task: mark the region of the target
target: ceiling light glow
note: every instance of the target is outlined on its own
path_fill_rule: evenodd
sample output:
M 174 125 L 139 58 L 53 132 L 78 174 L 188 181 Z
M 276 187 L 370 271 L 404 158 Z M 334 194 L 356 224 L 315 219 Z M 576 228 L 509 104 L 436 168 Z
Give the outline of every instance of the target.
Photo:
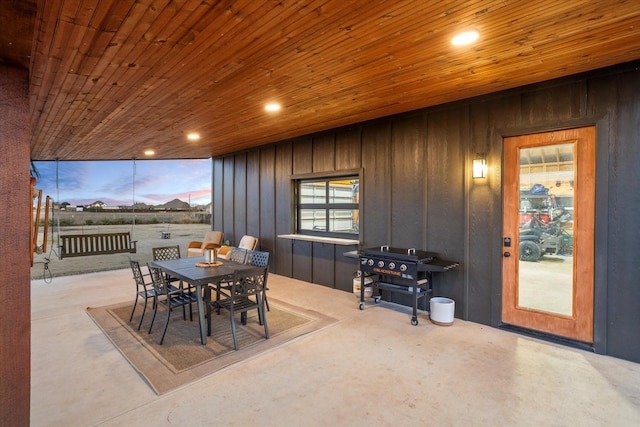
M 266 105 L 265 106 L 265 110 L 271 112 L 279 111 L 281 108 L 280 104 L 274 103 L 270 103 Z
M 155 153 L 156 152 L 152 149 L 148 149 L 144 151 L 144 154 L 147 156 L 153 156 Z
M 189 133 L 187 136 L 188 139 L 192 141 L 198 140 L 200 139 L 200 135 L 197 133 Z
M 479 33 L 476 31 L 467 31 L 458 34 L 452 38 L 451 43 L 456 46 L 460 46 L 467 45 L 476 41 L 479 37 Z

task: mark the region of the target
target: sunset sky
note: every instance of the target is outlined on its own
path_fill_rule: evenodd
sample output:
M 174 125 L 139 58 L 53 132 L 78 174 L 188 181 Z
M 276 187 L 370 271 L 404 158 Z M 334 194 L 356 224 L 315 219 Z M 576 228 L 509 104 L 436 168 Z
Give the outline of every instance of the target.
M 135 202 L 153 205 L 163 204 L 177 198 L 191 204 L 205 205 L 211 202 L 211 178 L 212 172 L 210 159 L 195 159 L 191 160 L 136 160 L 134 165 L 134 160 L 118 161 L 59 161 L 58 166 L 58 190 L 56 186 L 56 162 L 34 162 L 40 176 L 35 188 L 43 190 L 43 197 L 49 195 L 56 202 L 67 202 L 73 205 L 87 205 L 99 200 L 109 206 L 132 205 L 134 198 L 134 169 L 135 171 Z

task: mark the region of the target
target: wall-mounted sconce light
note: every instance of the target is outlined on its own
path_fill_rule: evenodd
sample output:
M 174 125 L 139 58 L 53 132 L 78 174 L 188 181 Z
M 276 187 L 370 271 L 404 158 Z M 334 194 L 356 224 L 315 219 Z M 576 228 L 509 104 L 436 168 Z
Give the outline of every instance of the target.
M 486 160 L 483 155 L 479 154 L 477 158 L 473 159 L 473 165 L 472 176 L 474 179 L 479 178 L 486 178 L 487 174 L 487 167 Z

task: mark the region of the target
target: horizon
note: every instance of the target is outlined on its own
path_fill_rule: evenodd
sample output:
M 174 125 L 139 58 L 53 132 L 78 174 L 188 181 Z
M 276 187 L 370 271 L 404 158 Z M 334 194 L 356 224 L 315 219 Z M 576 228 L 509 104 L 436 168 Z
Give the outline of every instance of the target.
M 187 159 L 185 160 L 116 160 L 94 161 L 34 161 L 33 163 L 39 174 L 35 188 L 43 190 L 43 198 L 48 194 L 55 203 L 67 203 L 77 206 L 89 205 L 101 200 L 107 206 L 130 206 L 136 203 L 143 203 L 149 205 L 161 205 L 176 199 L 194 205 L 208 205 L 211 201 L 211 188 L 212 170 L 211 159 Z
M 134 205 L 154 206 L 152 207 L 162 206 L 170 203 L 176 201 L 184 203 L 189 204 L 189 202 L 176 198 L 163 203 L 153 204 L 149 204 L 144 202 L 136 201 Z M 75 205 L 65 201 L 57 202 L 58 201 L 52 202 L 52 205 L 59 205 L 61 206 L 67 204 L 68 206 L 79 207 L 81 206 L 84 207 L 90 206 L 98 202 L 104 202 L 100 199 L 98 199 L 93 202 L 82 205 Z M 207 206 L 210 202 L 206 204 L 201 204 L 191 203 L 191 207 L 198 206 Z M 124 208 L 134 206 L 130 204 L 123 204 L 117 206 Z M 113 205 L 108 205 L 105 203 L 105 207 L 113 207 Z

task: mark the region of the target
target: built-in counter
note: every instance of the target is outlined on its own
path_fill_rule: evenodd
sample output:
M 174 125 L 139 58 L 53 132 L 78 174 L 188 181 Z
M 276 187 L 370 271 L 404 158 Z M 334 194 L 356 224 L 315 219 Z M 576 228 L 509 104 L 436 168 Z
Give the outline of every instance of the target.
M 341 245 L 358 245 L 361 243 L 355 239 L 349 239 L 329 237 L 319 236 L 300 234 L 284 234 L 282 235 L 278 235 L 278 239 L 279 238 L 294 240 L 298 240 L 330 244 Z

